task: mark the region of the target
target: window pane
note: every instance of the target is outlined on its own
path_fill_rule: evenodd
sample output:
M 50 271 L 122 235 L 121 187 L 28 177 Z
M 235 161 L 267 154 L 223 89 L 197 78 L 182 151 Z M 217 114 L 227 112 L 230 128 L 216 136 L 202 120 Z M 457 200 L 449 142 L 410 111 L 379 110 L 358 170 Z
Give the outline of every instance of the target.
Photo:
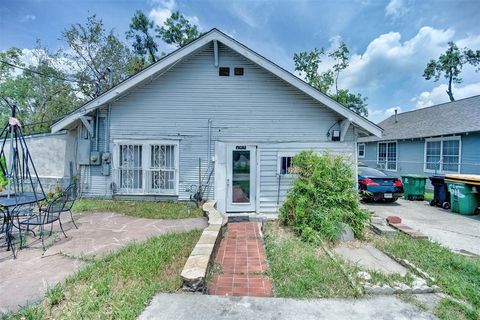
M 292 166 L 292 158 L 291 156 L 287 156 L 285 157 L 281 157 L 280 162 L 281 164 L 280 173 L 283 175 L 289 174 Z
M 378 162 L 380 163 L 384 163 L 386 160 L 386 153 L 387 147 L 386 143 L 379 143 L 378 148 Z
M 174 149 L 174 145 L 152 145 L 150 149 L 151 151 L 150 157 L 151 161 L 150 165 L 151 167 L 151 187 L 154 191 L 159 192 L 159 190 L 163 190 L 174 191 L 175 187 L 175 166 Z
M 445 171 L 452 171 L 456 172 L 458 171 L 459 153 L 459 145 L 461 143 L 457 140 L 446 140 L 448 141 L 443 141 L 442 154 L 443 152 L 443 166 L 442 170 Z
M 142 146 L 136 145 L 120 145 L 120 154 L 119 152 L 120 160 L 120 188 L 125 189 L 138 189 L 142 188 L 143 171 L 142 170 Z
M 250 203 L 250 151 L 243 151 L 233 150 L 233 155 L 232 186 L 232 203 Z
M 396 152 L 396 143 L 394 142 L 389 142 L 387 146 L 387 169 L 394 170 L 396 170 L 396 163 L 397 159 Z
M 446 156 L 453 155 L 458 156 L 459 152 L 459 141 L 455 141 L 453 140 L 451 141 L 443 141 L 443 155 Z
M 365 146 L 364 144 L 360 144 L 359 146 L 358 144 L 358 155 L 359 157 L 363 157 L 365 154 Z
M 441 145 L 441 141 L 428 141 L 426 144 L 426 169 L 433 170 L 440 170 L 440 165 Z

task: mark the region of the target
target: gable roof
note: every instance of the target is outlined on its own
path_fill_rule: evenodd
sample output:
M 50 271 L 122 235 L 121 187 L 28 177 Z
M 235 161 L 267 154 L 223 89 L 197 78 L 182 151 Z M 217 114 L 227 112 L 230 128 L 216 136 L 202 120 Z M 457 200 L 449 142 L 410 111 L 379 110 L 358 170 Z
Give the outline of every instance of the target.
M 360 138 L 359 141 L 364 142 L 386 140 L 408 139 L 439 136 L 456 134 L 469 132 L 480 131 L 480 95 L 467 98 L 411 111 L 400 113 L 396 116 L 393 115 L 378 124 L 384 131 L 381 138 L 373 137 Z
M 272 73 L 332 110 L 347 119 L 353 124 L 376 136 L 380 137 L 383 131 L 374 123 L 350 110 L 319 91 L 293 74 L 289 72 L 257 53 L 223 33 L 217 29 L 213 29 L 202 36 L 183 47 L 176 50 L 155 63 L 125 80 L 96 98 L 88 102 L 52 125 L 52 133 L 69 127 L 84 115 L 106 104 L 118 99 L 124 94 L 144 82 L 162 75 L 177 63 L 187 56 L 199 50 L 210 42 L 215 41 L 219 42 Z

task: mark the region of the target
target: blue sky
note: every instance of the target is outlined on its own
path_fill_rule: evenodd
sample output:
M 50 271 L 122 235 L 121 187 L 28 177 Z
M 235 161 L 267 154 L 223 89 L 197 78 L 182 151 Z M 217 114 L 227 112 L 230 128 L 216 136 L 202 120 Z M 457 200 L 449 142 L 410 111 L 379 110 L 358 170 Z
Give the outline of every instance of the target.
M 206 31 L 215 26 L 291 72 L 294 68 L 292 57 L 295 52 L 310 50 L 315 47 L 333 48 L 341 39 L 347 44 L 353 54 L 350 66 L 341 77 L 340 86 L 367 96 L 371 120 L 376 122 L 393 113 L 394 108 L 404 111 L 447 101 L 444 81 L 427 81 L 422 78 L 423 69 L 430 58 L 435 58 L 446 49 L 448 41 L 456 41 L 459 46 L 480 49 L 480 26 L 477 21 L 480 14 L 480 0 L 427 1 L 399 0 L 367 0 L 313 1 L 309 0 L 249 1 L 203 0 L 192 1 L 172 0 L 83 0 L 70 1 L 52 0 L 0 0 L 0 51 L 13 46 L 28 49 L 33 47 L 37 38 L 48 48 L 57 49 L 63 45 L 59 38 L 63 29 L 72 23 L 83 22 L 88 15 L 95 13 L 102 18 L 107 28 L 114 28 L 117 34 L 123 38 L 133 12 L 139 9 L 150 15 L 157 23 L 161 23 L 172 11 L 179 10 Z M 454 92 L 456 99 L 480 93 L 480 72 L 476 73 L 472 67 L 466 67 L 462 73 L 464 81 Z M 322 68 L 328 68 L 331 62 L 326 60 Z M 164 45 L 163 51 L 173 50 Z

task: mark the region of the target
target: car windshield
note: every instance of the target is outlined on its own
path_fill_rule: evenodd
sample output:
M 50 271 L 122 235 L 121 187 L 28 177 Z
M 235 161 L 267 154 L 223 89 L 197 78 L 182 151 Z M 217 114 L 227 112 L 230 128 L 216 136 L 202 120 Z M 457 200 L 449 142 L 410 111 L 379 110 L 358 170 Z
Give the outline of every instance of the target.
M 362 176 L 377 177 L 385 177 L 388 176 L 384 173 L 378 170 L 372 168 L 366 167 L 359 167 L 358 170 L 358 174 Z

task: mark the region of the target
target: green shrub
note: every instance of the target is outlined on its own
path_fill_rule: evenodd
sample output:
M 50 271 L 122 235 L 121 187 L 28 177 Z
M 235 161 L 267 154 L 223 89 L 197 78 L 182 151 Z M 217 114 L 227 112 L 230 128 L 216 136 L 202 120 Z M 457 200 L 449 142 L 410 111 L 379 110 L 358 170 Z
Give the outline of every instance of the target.
M 280 218 L 283 223 L 292 227 L 294 231 L 307 241 L 326 240 L 333 241 L 337 239 L 342 230 L 342 223 L 348 224 L 352 228 L 355 235 L 359 236 L 369 219 L 368 213 L 359 207 L 359 200 L 354 177 L 353 164 L 345 156 L 333 155 L 327 152 L 320 154 L 310 151 L 304 151 L 294 157 L 292 171 L 299 176 L 294 182 L 280 211 Z

